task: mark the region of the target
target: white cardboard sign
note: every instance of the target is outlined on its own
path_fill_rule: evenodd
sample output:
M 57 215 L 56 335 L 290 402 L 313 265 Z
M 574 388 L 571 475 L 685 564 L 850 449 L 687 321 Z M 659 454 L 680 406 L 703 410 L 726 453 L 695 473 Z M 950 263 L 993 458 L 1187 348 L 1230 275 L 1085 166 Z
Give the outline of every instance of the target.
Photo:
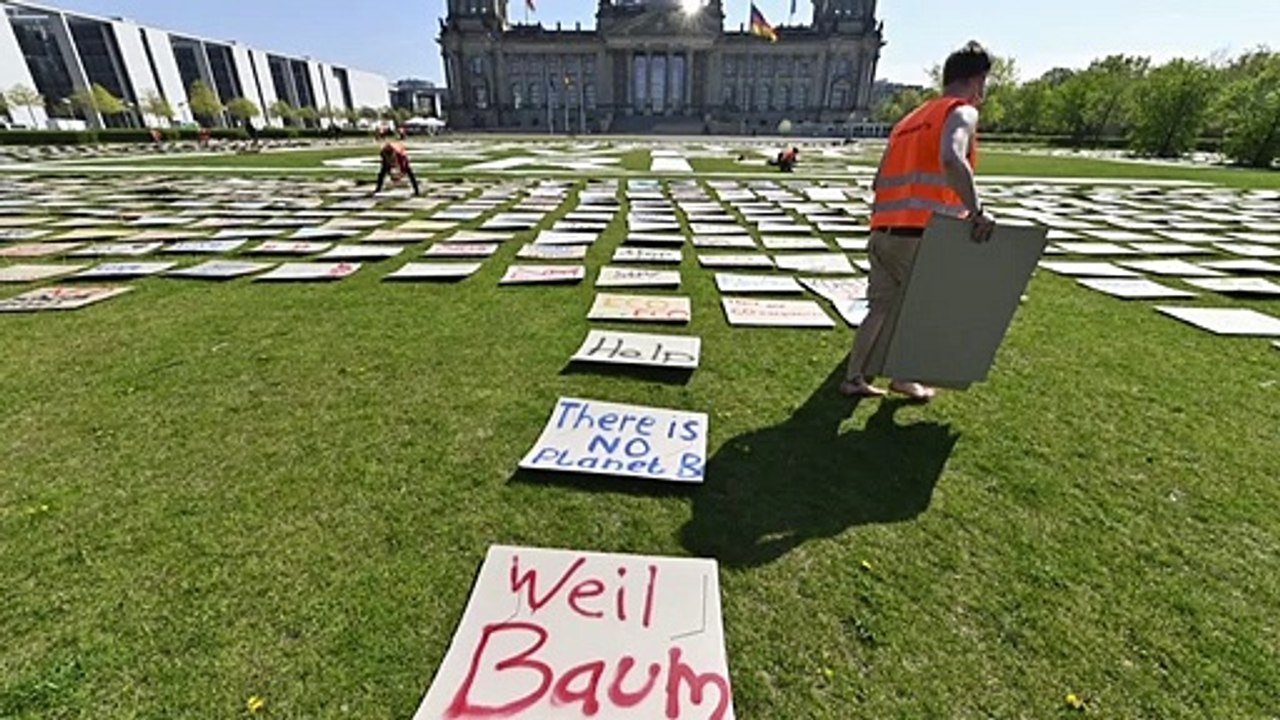
M 265 241 L 245 252 L 252 254 L 275 255 L 309 255 L 325 251 L 331 247 L 333 243 L 302 241 Z
M 811 291 L 830 302 L 846 323 L 852 327 L 859 327 L 869 313 L 869 303 L 867 299 L 868 281 L 862 278 L 801 278 L 800 282 Z
M 277 268 L 263 275 L 256 277 L 254 281 L 334 281 L 343 279 L 353 274 L 361 268 L 361 263 L 340 262 L 336 263 L 320 262 L 305 262 L 301 263 L 284 263 Z
M 423 254 L 424 257 L 449 257 L 468 258 L 489 257 L 496 253 L 500 246 L 492 243 L 463 243 L 442 242 L 431 245 Z
M 1083 278 L 1076 281 L 1081 285 L 1090 289 L 1115 297 L 1126 299 L 1164 299 L 1187 298 L 1196 297 L 1195 293 L 1166 286 L 1144 278 Z
M 700 359 L 701 338 L 694 336 L 619 332 L 611 330 L 591 330 L 580 348 L 572 357 L 572 361 L 645 366 L 687 370 L 697 369 Z
M 501 285 L 563 283 L 578 283 L 585 278 L 585 267 L 577 265 L 510 265 L 499 283 Z
M 84 265 L 18 264 L 9 266 L 0 266 L 0 283 L 23 283 L 44 280 L 84 269 Z
M 802 293 L 803 289 L 796 280 L 787 276 L 719 272 L 714 275 L 718 291 L 725 294 L 752 294 L 756 293 L 773 294 L 795 294 Z
M 677 264 L 681 262 L 682 251 L 678 249 L 660 249 L 645 247 L 624 246 L 617 249 L 612 258 L 613 262 L 626 262 L 664 264 Z
M 678 270 L 660 270 L 611 266 L 605 266 L 600 269 L 596 282 L 596 287 L 608 288 L 617 287 L 643 287 L 678 288 L 681 282 L 681 277 Z
M 400 280 L 404 281 L 427 280 L 458 280 L 468 277 L 478 271 L 481 267 L 481 263 L 433 263 L 411 262 L 406 264 L 398 270 L 385 276 L 383 280 Z
M 0 300 L 0 312 L 28 312 L 78 309 L 116 296 L 131 291 L 132 287 L 76 287 L 52 286 L 30 291 L 14 297 Z
M 1234 335 L 1280 337 L 1280 319 L 1251 309 L 1235 308 L 1220 308 L 1157 306 L 1157 311 L 1216 334 L 1223 335 Z
M 520 463 L 521 468 L 690 483 L 703 483 L 708 425 L 707 415 L 699 413 L 561 397 L 558 401 L 547 424 L 538 440 Z
M 64 254 L 82 246 L 82 243 L 46 242 L 48 243 L 26 243 L 4 247 L 0 247 L 0 257 L 19 258 L 38 258 Z
M 245 238 L 234 240 L 197 240 L 176 242 L 163 248 L 161 252 L 173 254 L 219 254 L 233 252 L 248 242 Z
M 89 269 L 77 273 L 69 277 L 76 280 L 91 279 L 95 280 L 133 278 L 155 275 L 175 267 L 178 263 L 168 262 L 134 262 L 132 263 L 103 263 Z
M 797 254 L 793 255 L 781 254 L 773 256 L 779 269 L 792 271 L 818 274 L 853 275 L 857 273 L 847 257 L 840 253 L 814 253 L 810 254 Z
M 317 256 L 318 260 L 370 260 L 374 261 L 392 258 L 403 252 L 404 246 L 377 244 L 352 244 L 346 245 L 340 244 Z
M 591 320 L 633 322 L 688 323 L 691 319 L 691 302 L 689 297 L 661 295 L 625 295 L 605 293 L 598 293 L 587 317 Z
M 700 253 L 697 260 L 701 266 L 707 268 L 774 268 L 774 262 L 769 256 L 762 253 L 724 253 L 710 254 Z
M 834 328 L 835 324 L 816 302 L 809 300 L 767 300 L 733 297 L 724 297 L 722 302 L 728 322 L 735 326 L 764 327 L 785 327 Z
M 1187 283 L 1196 287 L 1214 292 L 1225 294 L 1280 296 L 1280 285 L 1264 278 L 1250 277 L 1239 278 L 1233 277 L 1229 278 L 1218 278 L 1186 279 Z
M 587 246 L 581 245 L 547 245 L 527 244 L 517 252 L 516 257 L 522 259 L 551 260 L 585 260 L 587 253 Z
M 717 564 L 714 560 L 639 556 L 497 546 L 491 546 L 478 575 L 464 614 L 444 660 L 412 720 L 461 720 L 465 718 L 502 718 L 533 720 L 565 720 L 595 717 L 611 720 L 735 720 L 724 641 Z
M 262 271 L 271 268 L 274 264 L 258 262 L 213 260 L 193 266 L 170 271 L 166 274 L 171 277 L 218 280 L 230 279 Z

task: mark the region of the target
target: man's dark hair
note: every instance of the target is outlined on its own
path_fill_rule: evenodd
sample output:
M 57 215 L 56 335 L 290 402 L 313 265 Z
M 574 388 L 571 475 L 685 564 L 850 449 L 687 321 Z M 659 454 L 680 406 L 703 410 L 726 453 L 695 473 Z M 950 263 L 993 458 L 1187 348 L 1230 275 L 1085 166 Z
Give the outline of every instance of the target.
M 992 57 L 981 44 L 975 41 L 970 41 L 965 46 L 951 54 L 944 63 L 943 82 L 944 87 L 956 82 L 964 81 L 974 77 L 986 74 L 992 69 Z

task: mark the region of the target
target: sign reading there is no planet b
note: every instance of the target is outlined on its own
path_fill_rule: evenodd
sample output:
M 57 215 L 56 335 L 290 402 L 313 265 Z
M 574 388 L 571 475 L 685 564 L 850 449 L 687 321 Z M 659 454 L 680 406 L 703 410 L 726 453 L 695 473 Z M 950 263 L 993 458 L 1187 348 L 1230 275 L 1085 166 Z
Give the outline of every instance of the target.
M 695 336 L 634 333 L 605 330 L 591 330 L 581 347 L 571 359 L 577 362 L 586 362 L 644 366 L 684 370 L 697 369 L 700 359 L 700 338 Z
M 560 397 L 542 434 L 520 464 L 523 469 L 568 472 L 690 483 L 703 483 L 708 425 L 706 414 Z
M 414 720 L 459 720 L 481 718 L 564 720 L 594 717 L 612 720 L 734 720 L 732 695 L 724 642 L 717 563 L 713 560 L 640 556 L 498 546 L 491 546 L 479 572 L 464 615 Z

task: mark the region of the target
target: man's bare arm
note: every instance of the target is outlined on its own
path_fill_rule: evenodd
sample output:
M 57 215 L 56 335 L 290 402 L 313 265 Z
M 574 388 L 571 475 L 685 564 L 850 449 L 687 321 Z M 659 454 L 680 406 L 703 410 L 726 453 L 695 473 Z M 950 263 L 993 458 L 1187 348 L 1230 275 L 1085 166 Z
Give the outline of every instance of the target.
M 944 127 L 941 148 L 941 162 L 950 185 L 959 195 L 967 209 L 975 217 L 981 213 L 981 206 L 979 201 L 973 169 L 968 160 L 969 147 L 976 132 L 979 115 L 978 110 L 971 106 L 965 105 L 957 108 L 949 114 Z

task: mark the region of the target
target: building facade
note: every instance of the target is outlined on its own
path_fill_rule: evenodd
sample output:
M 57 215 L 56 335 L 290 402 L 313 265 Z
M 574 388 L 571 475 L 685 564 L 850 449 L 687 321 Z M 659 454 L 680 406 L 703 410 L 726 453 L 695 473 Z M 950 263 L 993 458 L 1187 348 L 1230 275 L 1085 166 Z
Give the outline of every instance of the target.
M 282 119 L 273 115 L 270 107 L 281 99 L 296 107 L 339 113 L 363 107 L 382 108 L 389 105 L 388 82 L 380 75 L 303 58 L 142 26 L 121 18 L 100 18 L 16 0 L 0 0 L 0 90 L 7 91 L 18 85 L 36 89 L 44 99 L 43 105 L 26 108 L 11 108 L 11 114 L 20 119 L 30 118 L 41 127 L 50 115 L 65 115 L 72 94 L 99 84 L 125 103 L 128 112 L 109 119 L 92 112 L 85 118 L 90 124 L 161 125 L 163 120 L 146 113 L 147 99 L 157 96 L 168 102 L 177 122 L 194 123 L 187 93 L 197 79 L 212 88 L 223 103 L 242 96 L 259 107 L 258 125 L 281 126 Z M 216 124 L 226 124 L 227 118 L 215 118 Z
M 445 119 L 444 113 L 446 90 L 437 86 L 431 81 L 409 78 L 396 81 L 391 88 L 391 108 L 407 110 L 417 116 Z
M 778 41 L 772 43 L 745 30 L 724 31 L 723 0 L 598 0 L 595 28 L 553 28 L 508 22 L 507 0 L 450 0 L 439 38 L 449 93 L 450 124 L 459 128 L 535 129 L 578 132 L 714 131 L 751 132 L 773 129 L 784 119 L 801 125 L 840 126 L 869 118 L 872 86 L 882 44 L 882 25 L 875 20 L 876 0 L 814 0 L 813 20 L 807 25 L 777 27 Z

